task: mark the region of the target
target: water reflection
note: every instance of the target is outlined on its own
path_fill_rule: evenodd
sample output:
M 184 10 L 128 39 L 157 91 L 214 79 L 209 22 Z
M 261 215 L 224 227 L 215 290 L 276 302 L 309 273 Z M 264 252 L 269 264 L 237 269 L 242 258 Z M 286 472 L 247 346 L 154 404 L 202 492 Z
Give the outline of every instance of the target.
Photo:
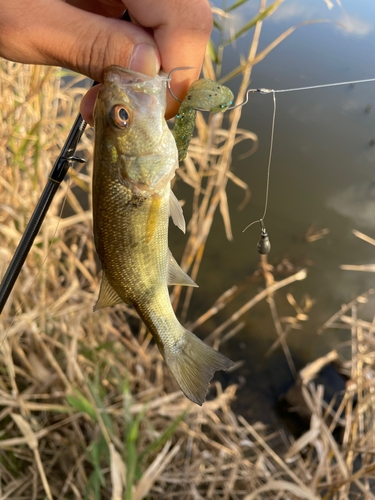
M 375 195 L 374 172 L 375 149 L 369 145 L 375 134 L 375 112 L 367 107 L 375 104 L 375 83 L 336 88 L 277 95 L 277 109 L 275 139 L 267 229 L 272 239 L 272 248 L 269 261 L 276 266 L 284 257 L 300 268 L 308 263 L 309 272 L 306 280 L 295 284 L 279 294 L 277 305 L 280 316 L 292 314 L 284 295 L 290 291 L 298 301 L 306 292 L 316 301 L 308 321 L 287 337 L 297 368 L 348 339 L 348 332 L 331 331 L 318 338 L 316 331 L 341 305 L 374 285 L 374 275 L 340 270 L 340 265 L 345 263 L 358 264 L 375 261 L 375 248 L 353 237 L 352 229 L 360 229 L 375 238 Z M 375 3 L 343 0 L 344 11 L 335 4 L 330 11 L 323 0 L 287 1 L 263 25 L 260 42 L 260 51 L 292 25 L 311 18 L 325 18 L 345 23 L 352 28 L 351 34 L 332 24 L 316 24 L 299 28 L 253 69 L 251 86 L 281 89 L 369 78 L 374 77 L 373 55 L 375 46 Z M 259 138 L 260 149 L 248 159 L 240 162 L 239 158 L 246 150 L 247 144 L 240 144 L 234 149 L 232 169 L 251 187 L 251 201 L 241 213 L 236 210 L 243 194 L 234 186 L 229 184 L 228 193 L 234 238 L 232 243 L 226 241 L 220 215 L 216 216 L 197 282 L 200 286 L 199 294 L 193 296 L 192 309 L 197 316 L 213 303 L 226 289 L 253 273 L 259 262 L 256 246 L 259 235 L 254 229 L 242 234 L 242 228 L 262 214 L 272 111 L 272 102 L 267 96 L 253 95 L 243 112 L 240 127 L 253 131 Z M 280 348 L 270 359 L 265 354 L 277 336 L 268 306 L 263 302 L 246 314 L 246 328 L 229 343 L 231 359 L 245 359 L 245 366 L 241 373 L 241 388 L 238 394 L 238 409 L 253 419 L 274 419 L 271 409 L 278 395 L 291 381 L 291 376 Z M 265 285 L 260 279 L 251 285 L 245 296 L 240 296 L 205 328 L 210 331 Z M 224 63 L 224 74 L 238 65 L 239 53 L 246 54 L 251 40 L 249 36 L 238 40 L 235 48 L 228 47 L 228 56 Z M 246 24 L 257 11 L 258 3 L 249 1 L 237 12 L 236 25 Z M 327 228 L 331 231 L 322 240 L 306 243 L 305 234 L 313 223 L 319 228 Z M 179 185 L 182 197 L 189 197 L 188 188 Z M 367 308 L 368 318 L 373 314 L 374 301 Z M 228 83 L 235 92 L 238 80 Z
M 355 226 L 363 227 L 369 229 L 375 229 L 375 181 L 363 183 L 358 185 L 353 185 L 334 195 L 328 200 L 327 207 L 331 208 L 341 215 L 348 218 L 353 222 Z

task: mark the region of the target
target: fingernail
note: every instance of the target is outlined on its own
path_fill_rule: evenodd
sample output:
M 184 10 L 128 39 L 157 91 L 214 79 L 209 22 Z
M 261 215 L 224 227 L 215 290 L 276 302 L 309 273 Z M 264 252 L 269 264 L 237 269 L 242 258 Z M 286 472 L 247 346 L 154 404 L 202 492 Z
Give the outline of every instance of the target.
M 148 44 L 139 44 L 134 47 L 129 65 L 129 69 L 151 76 L 155 76 L 159 72 L 160 68 L 160 63 L 155 49 L 152 45 Z

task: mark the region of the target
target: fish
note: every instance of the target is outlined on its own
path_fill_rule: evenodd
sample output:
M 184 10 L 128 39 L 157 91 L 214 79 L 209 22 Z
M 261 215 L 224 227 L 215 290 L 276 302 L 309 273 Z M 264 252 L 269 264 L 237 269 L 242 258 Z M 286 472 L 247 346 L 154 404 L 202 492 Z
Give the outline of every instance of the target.
M 95 138 L 92 195 L 94 241 L 103 272 L 98 299 L 94 310 L 123 303 L 133 306 L 153 337 L 166 363 L 184 394 L 196 404 L 203 405 L 210 381 L 216 370 L 228 370 L 234 364 L 228 358 L 203 342 L 179 323 L 171 303 L 168 288 L 169 284 L 197 286 L 191 278 L 180 268 L 168 248 L 168 228 L 169 216 L 179 228 L 185 231 L 185 223 L 181 206 L 171 190 L 171 181 L 178 166 L 178 155 L 176 143 L 164 117 L 166 105 L 166 76 L 151 77 L 116 66 L 110 66 L 104 72 L 104 81 L 97 98 L 94 111 Z
M 188 91 L 182 103 L 178 112 L 173 130 L 173 134 L 176 141 L 179 157 L 179 162 L 186 158 L 188 147 L 193 136 L 196 119 L 196 109 L 216 113 L 225 111 L 233 104 L 234 96 L 232 92 L 228 87 L 224 86 L 213 80 L 207 78 L 203 78 L 193 82 Z

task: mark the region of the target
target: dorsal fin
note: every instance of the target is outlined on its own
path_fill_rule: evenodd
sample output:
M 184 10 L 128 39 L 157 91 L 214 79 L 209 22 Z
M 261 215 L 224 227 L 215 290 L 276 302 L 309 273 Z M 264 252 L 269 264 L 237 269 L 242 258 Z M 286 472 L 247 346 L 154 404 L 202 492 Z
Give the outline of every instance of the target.
M 168 285 L 178 285 L 198 287 L 198 286 L 182 269 L 174 258 L 172 254 L 169 249 L 169 258 L 168 281 Z
M 94 307 L 94 312 L 102 308 L 107 307 L 113 306 L 124 302 L 117 293 L 112 287 L 106 277 L 105 273 L 103 271 L 103 276 L 99 293 L 99 296 L 97 302 Z
M 178 200 L 172 190 L 171 189 L 170 198 L 170 214 L 175 225 L 184 233 L 185 233 L 186 229 L 186 225 L 184 217 L 182 208 Z

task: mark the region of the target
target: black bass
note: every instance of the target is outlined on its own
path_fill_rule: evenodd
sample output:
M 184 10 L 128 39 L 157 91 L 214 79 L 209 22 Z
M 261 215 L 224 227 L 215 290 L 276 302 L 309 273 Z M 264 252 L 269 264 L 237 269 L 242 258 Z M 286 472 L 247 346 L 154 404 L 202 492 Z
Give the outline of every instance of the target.
M 93 216 L 95 245 L 102 265 L 103 275 L 99 296 L 95 309 L 114 305 L 123 302 L 133 306 L 155 339 L 160 351 L 184 394 L 194 402 L 200 405 L 204 402 L 209 383 L 216 370 L 225 370 L 233 365 L 232 361 L 204 343 L 180 324 L 175 315 L 169 297 L 168 284 L 196 285 L 177 264 L 168 249 L 168 232 L 169 214 L 181 229 L 186 230 L 181 207 L 169 187 L 178 165 L 178 156 L 175 141 L 164 118 L 166 103 L 166 78 L 161 76 L 151 77 L 115 66 L 105 69 L 104 82 L 96 102 L 94 115 L 95 127 L 95 145 L 93 187 Z

